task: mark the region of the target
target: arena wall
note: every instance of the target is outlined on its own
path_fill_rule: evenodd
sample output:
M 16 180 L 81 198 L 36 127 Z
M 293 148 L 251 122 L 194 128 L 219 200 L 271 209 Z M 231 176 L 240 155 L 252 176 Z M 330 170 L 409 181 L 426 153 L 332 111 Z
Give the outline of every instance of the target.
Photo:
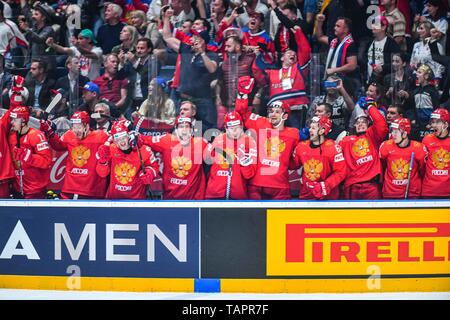
M 434 201 L 318 202 L 296 201 L 231 202 L 209 201 L 200 202 L 178 201 L 135 202 L 129 201 L 34 201 L 0 200 L 0 288 L 106 291 L 140 291 L 302 293 L 405 292 L 450 291 L 450 201 Z

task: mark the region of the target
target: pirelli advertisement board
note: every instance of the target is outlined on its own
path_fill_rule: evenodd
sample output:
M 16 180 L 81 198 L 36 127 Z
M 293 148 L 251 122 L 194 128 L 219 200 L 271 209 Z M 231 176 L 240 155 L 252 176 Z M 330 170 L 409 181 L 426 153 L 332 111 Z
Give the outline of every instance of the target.
M 413 275 L 448 274 L 450 270 L 450 226 L 448 209 L 409 209 L 343 209 L 303 210 L 267 210 L 267 276 L 331 276 L 366 275 L 369 267 L 376 265 L 384 275 Z
M 0 288 L 72 289 L 67 284 L 75 273 L 81 280 L 80 290 L 242 292 L 364 292 L 372 290 L 389 291 L 450 291 L 450 201 L 376 202 L 175 202 L 45 201 L 0 201 Z

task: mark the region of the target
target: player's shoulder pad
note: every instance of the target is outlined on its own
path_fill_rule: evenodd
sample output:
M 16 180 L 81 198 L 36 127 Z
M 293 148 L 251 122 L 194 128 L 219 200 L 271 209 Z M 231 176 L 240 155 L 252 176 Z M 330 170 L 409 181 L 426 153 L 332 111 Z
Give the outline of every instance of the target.
M 306 146 L 310 144 L 310 140 L 302 140 L 304 141 L 300 141 L 299 145 L 303 145 Z
M 333 140 L 332 140 L 327 140 L 324 142 L 324 146 L 326 147 L 330 147 L 336 144 L 335 143 Z
M 412 144 L 413 148 L 420 149 L 422 149 L 420 148 L 424 145 L 422 143 L 417 141 L 413 141 Z

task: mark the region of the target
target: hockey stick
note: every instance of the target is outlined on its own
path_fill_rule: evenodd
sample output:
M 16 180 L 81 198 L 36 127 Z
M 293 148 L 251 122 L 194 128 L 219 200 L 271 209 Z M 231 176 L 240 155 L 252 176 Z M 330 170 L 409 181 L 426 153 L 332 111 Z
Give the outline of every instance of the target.
M 147 173 L 146 172 L 144 163 L 140 149 L 138 141 L 139 130 L 141 125 L 142 125 L 144 118 L 145 117 L 141 116 L 138 121 L 135 128 L 135 133 L 136 145 L 141 167 L 143 174 Z M 146 194 L 149 193 L 150 199 L 151 200 L 153 200 L 153 196 L 152 191 L 150 185 L 146 185 Z
M 20 160 L 18 160 L 19 172 L 19 185 L 20 193 L 23 199 L 24 195 L 23 180 L 23 176 L 22 165 Z M 17 148 L 20 148 L 20 135 L 18 131 L 16 131 L 16 136 L 17 140 L 16 145 Z
M 229 164 L 228 169 L 227 181 L 226 188 L 226 194 L 225 199 L 228 200 L 229 200 L 231 191 L 231 184 L 232 172 L 233 160 L 223 149 L 216 147 L 215 149 L 218 153 L 222 155 L 222 156 L 228 163 Z
M 61 93 L 57 93 L 48 106 L 45 110 L 43 114 L 43 119 L 46 120 L 47 120 L 48 116 L 53 110 L 60 102 L 62 99 L 62 95 Z
M 344 131 L 341 132 L 335 140 L 335 143 L 338 144 L 343 138 L 347 136 L 348 132 L 344 130 Z
M 114 118 L 112 116 L 100 113 L 96 112 L 98 113 L 93 113 L 91 114 L 91 118 L 95 120 L 102 118 L 106 118 L 110 120 L 113 120 Z
M 407 199 L 408 197 L 409 188 L 411 175 L 413 163 L 414 157 L 414 152 L 412 152 L 409 166 L 408 171 L 407 183 L 406 186 L 404 199 Z

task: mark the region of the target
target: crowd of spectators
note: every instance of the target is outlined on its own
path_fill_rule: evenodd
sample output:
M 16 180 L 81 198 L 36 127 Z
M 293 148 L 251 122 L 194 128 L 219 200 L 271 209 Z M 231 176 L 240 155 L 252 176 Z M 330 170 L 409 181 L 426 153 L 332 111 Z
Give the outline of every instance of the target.
M 146 117 L 145 129 L 149 131 L 170 131 L 176 119 L 189 106 L 193 120 L 201 122 L 199 131 L 203 133 L 209 129 L 223 129 L 224 114 L 235 109 L 239 77 L 255 78 L 255 85 L 248 95 L 248 104 L 252 111 L 264 117 L 267 113 L 266 106 L 280 100 L 291 109 L 286 125 L 299 129 L 301 141 L 308 139 L 312 117 L 324 115 L 332 120 L 332 129 L 327 137 L 337 141 L 355 132 L 355 122 L 365 111 L 363 105 L 368 98 L 374 100 L 390 125 L 399 116 L 411 120 L 411 139 L 421 141 L 430 131 L 430 116 L 439 107 L 450 110 L 450 44 L 448 40 L 449 1 L 442 0 L 121 0 L 110 2 L 99 0 L 65 0 L 41 2 L 32 0 L 0 0 L 0 108 L 9 109 L 9 91 L 15 74 L 23 76 L 29 93 L 25 105 L 30 107 L 32 117 L 41 118 L 56 93 L 61 93 L 64 99 L 52 116 L 64 131 L 66 121 L 77 111 L 102 114 L 93 121 L 92 127 L 109 131 L 112 119 L 126 119 L 136 122 L 139 117 Z
M 108 103 L 113 118 L 123 116 L 131 120 L 138 110 L 158 122 L 172 123 L 182 101 L 189 100 L 197 106 L 197 119 L 202 121 L 203 131 L 223 126 L 223 115 L 234 108 L 238 78 L 247 75 L 257 78 L 257 85 L 249 97 L 254 110 L 265 115 L 265 104 L 281 97 L 273 82 L 280 68 L 298 61 L 302 68 L 302 79 L 292 84 L 292 88 L 282 87 L 281 94 L 297 90 L 297 99 L 288 98 L 293 112 L 288 123 L 300 129 L 307 127 L 318 103 L 322 101 L 332 104 L 332 120 L 338 126 L 350 131 L 359 109 L 356 101 L 362 96 L 371 95 L 370 86 L 377 87 L 374 96 L 385 109 L 394 106 L 413 122 L 415 137 L 419 139 L 424 136 L 431 111 L 439 106 L 448 107 L 449 85 L 448 2 L 444 0 L 333 0 L 329 1 L 301 0 L 210 0 L 123 0 L 114 2 L 73 0 L 47 1 L 1 0 L 0 21 L 0 43 L 2 107 L 8 109 L 8 88 L 13 74 L 25 75 L 30 93 L 27 105 L 33 108 L 32 116 L 38 117 L 52 97 L 50 89 L 62 89 L 67 101 L 67 116 L 89 105 L 88 111 L 93 112 L 95 105 L 85 99 L 95 84 L 98 103 Z M 155 110 L 147 106 L 150 98 Z M 319 66 L 311 66 L 311 61 L 319 62 Z M 419 76 L 421 65 L 425 73 Z

